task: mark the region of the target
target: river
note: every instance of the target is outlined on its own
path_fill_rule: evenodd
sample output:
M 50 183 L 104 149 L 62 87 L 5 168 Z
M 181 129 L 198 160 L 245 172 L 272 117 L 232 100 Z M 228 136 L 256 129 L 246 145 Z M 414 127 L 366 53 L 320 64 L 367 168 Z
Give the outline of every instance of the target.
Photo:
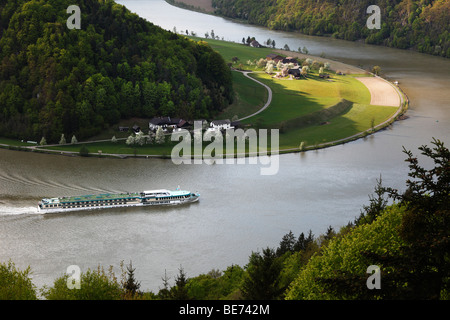
M 329 226 L 338 229 L 357 217 L 381 174 L 384 185 L 404 190 L 408 170 L 402 146 L 418 154 L 417 146 L 430 143 L 433 136 L 450 144 L 450 110 L 449 106 L 450 60 L 412 52 L 292 33 L 271 31 L 258 27 L 240 24 L 221 18 L 184 10 L 171 6 L 162 0 L 118 0 L 132 11 L 166 29 L 194 30 L 199 36 L 212 29 L 221 38 L 237 42 L 250 35 L 261 41 L 272 38 L 280 48 L 286 43 L 292 48 L 307 46 L 311 54 L 325 53 L 327 58 L 365 67 L 378 64 L 389 78 L 398 81 L 411 100 L 408 119 L 395 123 L 387 129 L 366 138 L 342 145 L 306 153 L 281 155 L 278 174 L 270 176 L 260 176 L 260 165 L 175 165 L 170 160 L 150 159 L 111 159 L 83 158 L 12 151 L 0 149 L 0 262 L 6 262 L 10 259 L 21 269 L 31 266 L 34 283 L 39 287 L 52 284 L 55 279 L 65 273 L 68 266 L 77 264 L 83 272 L 101 265 L 107 268 L 111 264 L 118 275 L 120 261 L 132 262 L 142 289 L 156 292 L 161 286 L 165 270 L 172 285 L 181 265 L 189 278 L 216 268 L 222 270 L 233 264 L 245 265 L 251 252 L 278 246 L 282 236 L 292 230 L 296 236 L 311 230 L 317 236 L 326 231 Z M 201 201 L 180 207 L 119 209 L 79 213 L 41 215 L 36 213 L 37 202 L 44 197 L 165 188 L 175 188 L 179 185 L 183 189 L 201 192 Z

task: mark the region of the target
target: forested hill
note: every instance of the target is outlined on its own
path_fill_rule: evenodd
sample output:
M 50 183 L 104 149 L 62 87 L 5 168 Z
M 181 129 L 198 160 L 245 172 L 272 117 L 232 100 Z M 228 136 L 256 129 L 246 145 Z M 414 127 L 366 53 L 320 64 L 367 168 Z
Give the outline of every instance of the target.
M 397 48 L 406 49 L 411 48 L 420 52 L 437 55 L 450 58 L 450 1 L 445 0 L 306 0 L 211 0 L 216 13 L 227 17 L 245 20 L 250 23 L 264 26 L 273 29 L 291 31 L 298 31 L 310 35 L 326 35 L 347 40 L 354 40 L 365 39 L 366 43 L 384 45 Z M 366 27 L 366 23 L 371 14 L 367 14 L 367 8 L 371 5 L 377 5 L 381 10 L 381 28 L 371 30 Z
M 81 10 L 81 29 L 68 29 L 66 22 L 71 15 L 66 9 L 75 3 L 65 0 L 9 0 L 0 2 L 0 136 L 24 139 L 39 139 L 43 136 L 50 142 L 57 142 L 62 133 L 67 136 L 76 135 L 79 139 L 91 136 L 122 119 L 131 117 L 176 116 L 187 119 L 208 118 L 225 107 L 232 99 L 231 73 L 224 60 L 205 43 L 198 43 L 164 30 L 133 14 L 124 7 L 110 0 L 79 0 L 76 4 Z

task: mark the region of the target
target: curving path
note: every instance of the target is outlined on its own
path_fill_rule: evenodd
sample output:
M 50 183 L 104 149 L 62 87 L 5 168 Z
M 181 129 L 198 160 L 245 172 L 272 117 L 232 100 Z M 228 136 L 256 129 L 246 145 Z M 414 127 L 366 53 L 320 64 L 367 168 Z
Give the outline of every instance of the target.
M 266 109 L 271 104 L 273 95 L 271 88 L 265 84 L 253 78 L 248 75 L 252 71 L 238 71 L 236 72 L 241 72 L 245 75 L 244 76 L 254 81 L 263 86 L 267 89 L 268 93 L 268 98 L 266 103 L 261 109 L 254 113 L 248 116 L 241 118 L 236 121 L 239 121 L 244 120 L 254 116 L 260 113 Z

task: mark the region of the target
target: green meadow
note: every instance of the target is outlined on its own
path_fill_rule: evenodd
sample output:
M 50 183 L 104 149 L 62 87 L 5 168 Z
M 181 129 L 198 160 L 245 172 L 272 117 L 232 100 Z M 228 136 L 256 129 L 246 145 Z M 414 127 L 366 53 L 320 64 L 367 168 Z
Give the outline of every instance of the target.
M 269 54 L 275 52 L 269 48 L 255 48 L 238 43 L 222 41 L 221 40 L 205 39 L 191 37 L 191 39 L 198 41 L 205 41 L 215 50 L 219 52 L 226 62 L 232 62 L 233 57 L 237 57 L 239 60 L 235 63 L 232 64 L 237 67 L 241 64 L 248 70 L 253 70 L 257 67 L 246 64 L 249 61 L 259 60 L 261 58 L 265 58 Z
M 280 149 L 287 149 L 298 148 L 303 141 L 303 148 L 313 148 L 322 143 L 330 143 L 368 131 L 387 120 L 397 111 L 397 107 L 374 106 L 370 105 L 371 96 L 369 90 L 356 77 L 369 76 L 364 74 L 337 75 L 333 70 L 325 70 L 330 75 L 329 79 L 319 78 L 318 69 L 311 69 L 306 79 L 297 80 L 286 78 L 277 79 L 256 67 L 255 62 L 273 52 L 271 48 L 254 48 L 240 44 L 226 42 L 218 40 L 206 40 L 209 44 L 223 56 L 234 67 L 254 71 L 250 76 L 266 84 L 272 89 L 273 99 L 269 108 L 251 118 L 242 121 L 243 124 L 257 128 L 280 128 Z M 236 115 L 240 118 L 253 113 L 259 109 L 256 105 L 262 106 L 267 98 L 266 89 L 254 82 L 244 77 L 241 73 L 234 72 L 234 82 L 237 100 L 216 118 L 220 119 L 231 118 Z M 331 118 L 317 116 L 318 122 L 299 126 L 295 128 L 284 128 L 283 124 L 293 119 L 298 119 L 300 124 L 302 117 L 307 117 L 334 106 L 344 99 L 351 102 L 351 106 L 338 114 L 334 113 Z M 233 56 L 240 59 L 236 62 L 232 61 Z M 280 71 L 275 68 L 274 73 Z
M 313 73 L 308 75 L 307 79 L 296 80 L 274 79 L 266 73 L 254 73 L 250 76 L 270 86 L 273 92 L 273 98 L 271 106 L 254 117 L 244 120 L 243 123 L 253 125 L 257 124 L 261 127 L 280 129 L 280 149 L 288 149 L 297 148 L 303 142 L 304 147 L 313 147 L 322 143 L 327 143 L 346 138 L 368 130 L 387 120 L 397 111 L 397 107 L 370 106 L 370 94 L 367 88 L 352 75 L 332 75 L 331 79 L 322 79 Z M 283 128 L 283 124 L 293 119 L 298 119 L 300 123 L 302 118 L 306 118 L 332 107 L 339 103 L 343 99 L 350 102 L 350 107 L 337 114 L 332 114 L 332 118 L 318 117 L 316 122 L 294 128 Z

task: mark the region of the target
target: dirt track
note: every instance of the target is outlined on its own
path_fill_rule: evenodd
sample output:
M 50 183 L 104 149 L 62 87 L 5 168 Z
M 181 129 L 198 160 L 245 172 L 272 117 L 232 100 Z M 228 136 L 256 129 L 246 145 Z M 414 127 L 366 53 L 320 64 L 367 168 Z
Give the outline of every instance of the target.
M 393 106 L 398 107 L 401 103 L 399 95 L 393 86 L 384 80 L 376 77 L 361 77 L 356 79 L 360 81 L 369 89 L 371 96 L 371 105 L 388 106 Z

